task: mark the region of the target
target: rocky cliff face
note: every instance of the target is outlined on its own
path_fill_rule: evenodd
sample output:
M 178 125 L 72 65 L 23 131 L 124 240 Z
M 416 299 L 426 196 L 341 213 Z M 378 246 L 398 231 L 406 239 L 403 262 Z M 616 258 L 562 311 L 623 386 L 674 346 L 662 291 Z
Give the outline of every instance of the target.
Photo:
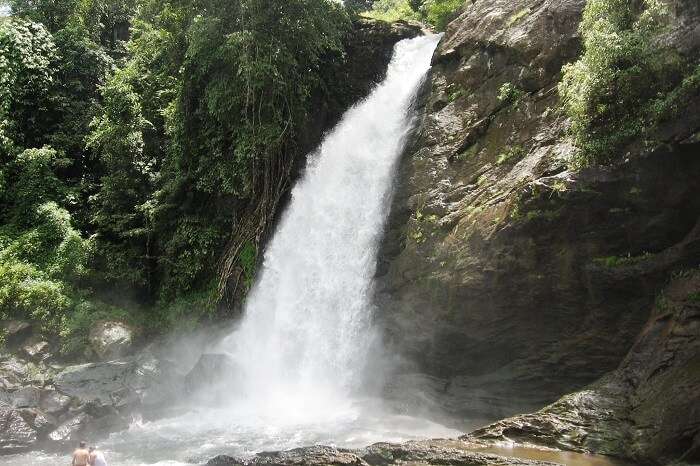
M 663 144 L 653 151 L 632 149 L 613 166 L 572 170 L 570 161 L 576 150 L 567 134 L 568 125 L 557 91 L 562 66 L 582 53 L 578 28 L 585 0 L 478 0 L 467 5 L 463 14 L 451 24 L 434 58 L 434 68 L 423 97 L 419 127 L 401 166 L 392 211 L 380 259 L 377 294 L 387 345 L 405 357 L 390 391 L 410 385 L 420 391 L 420 399 L 464 418 L 492 418 L 535 409 L 593 381 L 617 367 L 645 327 L 653 303 L 673 273 L 695 267 L 700 263 L 700 163 L 698 137 L 700 116 L 689 109 L 698 108 L 700 96 L 687 103 L 689 111 L 660 130 Z M 670 0 L 673 28 L 664 34 L 664 42 L 689 57 L 700 53 L 700 12 L 696 1 Z M 644 425 L 662 422 L 648 397 Z M 697 430 L 697 412 L 686 423 L 686 443 Z M 678 359 L 679 370 L 698 371 L 687 359 Z M 650 396 L 646 388 L 634 388 L 630 397 Z M 651 350 L 635 347 L 643 361 Z M 683 382 L 698 388 L 697 379 Z M 642 378 L 636 386 L 649 386 Z M 666 352 L 673 361 L 677 353 Z

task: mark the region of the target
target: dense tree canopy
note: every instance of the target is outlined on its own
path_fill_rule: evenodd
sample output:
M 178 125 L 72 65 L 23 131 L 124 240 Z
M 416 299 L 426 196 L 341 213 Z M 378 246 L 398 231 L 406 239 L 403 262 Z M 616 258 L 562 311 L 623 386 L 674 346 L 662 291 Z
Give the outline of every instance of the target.
M 191 320 L 215 311 L 222 286 L 237 269 L 242 288 L 250 285 L 261 235 L 289 179 L 290 160 L 298 155 L 298 137 L 309 117 L 311 94 L 326 87 L 328 61 L 342 62 L 341 39 L 350 25 L 345 8 L 332 0 L 139 0 L 11 0 L 13 16 L 0 22 L 0 238 L 0 318 L 17 317 L 41 320 L 47 334 L 62 335 L 65 352 L 77 351 L 85 341 L 86 327 L 95 319 L 116 315 L 155 327 L 182 321 L 184 310 Z

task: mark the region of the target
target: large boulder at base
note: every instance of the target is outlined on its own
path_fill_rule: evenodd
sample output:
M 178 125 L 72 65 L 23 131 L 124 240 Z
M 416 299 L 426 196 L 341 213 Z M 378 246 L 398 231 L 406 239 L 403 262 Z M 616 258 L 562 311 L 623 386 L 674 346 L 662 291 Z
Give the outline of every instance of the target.
M 41 395 L 41 390 L 35 387 L 26 386 L 12 391 L 0 389 L 0 405 L 4 405 L 13 408 L 38 408 Z
M 80 404 L 90 403 L 93 407 L 114 407 L 122 411 L 128 410 L 137 406 L 155 406 L 164 404 L 170 401 L 182 392 L 183 379 L 171 364 L 162 361 L 147 353 L 134 358 L 73 366 L 67 367 L 54 378 L 55 388 L 62 394 L 76 398 Z
M 134 339 L 135 330 L 123 322 L 115 321 L 99 321 L 92 325 L 89 334 L 89 340 L 92 349 L 99 358 L 104 361 L 119 358 L 125 356 L 131 351 Z
M 217 353 L 208 353 L 202 355 L 190 372 L 185 377 L 185 388 L 188 393 L 205 393 L 211 396 L 213 400 L 216 396 L 216 392 L 220 389 L 230 393 L 231 389 L 236 387 L 241 374 L 241 368 L 231 357 L 225 354 Z
M 98 406 L 125 406 L 136 402 L 136 395 L 130 388 L 127 381 L 134 371 L 134 365 L 132 361 L 121 360 L 102 363 L 86 364 L 68 367 L 58 374 L 54 381 L 57 390 L 66 395 L 77 398 L 81 403 L 91 403 Z
M 28 420 L 22 415 L 22 411 L 9 408 L 0 407 L 0 454 L 5 453 L 10 453 L 31 447 L 37 440 L 37 433 Z
M 649 319 L 631 350 L 617 369 L 595 383 L 578 392 L 571 394 L 535 413 L 517 416 L 497 422 L 471 433 L 466 439 L 494 442 L 520 443 L 585 452 L 594 452 L 630 459 L 636 464 L 667 464 L 679 461 L 689 464 L 700 464 L 700 354 L 700 269 L 678 274 L 659 296 Z

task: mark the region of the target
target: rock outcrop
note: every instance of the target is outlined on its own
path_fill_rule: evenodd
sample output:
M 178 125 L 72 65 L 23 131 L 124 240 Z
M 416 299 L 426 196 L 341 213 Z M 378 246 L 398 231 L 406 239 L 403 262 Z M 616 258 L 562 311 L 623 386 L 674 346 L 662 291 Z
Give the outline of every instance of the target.
M 411 442 L 404 444 L 379 443 L 360 450 L 351 450 L 320 446 L 302 448 L 279 452 L 261 453 L 250 459 L 244 460 L 222 455 L 209 461 L 206 466 L 239 466 L 256 465 L 303 466 L 377 466 L 400 465 L 450 465 L 473 466 L 555 466 L 561 463 L 516 458 L 480 452 L 468 449 L 469 444 L 462 444 L 458 442 L 429 441 L 425 442 Z
M 41 447 L 54 447 L 85 439 L 96 439 L 111 432 L 127 428 L 134 413 L 147 414 L 167 410 L 184 392 L 184 374 L 171 362 L 147 349 L 130 358 L 64 367 L 47 365 L 44 361 L 30 361 L 10 356 L 0 356 L 0 453 L 11 453 Z
M 91 326 L 89 334 L 89 339 L 91 348 L 100 360 L 104 361 L 127 356 L 133 348 L 135 337 L 135 330 L 125 323 L 117 321 L 98 321 Z
M 536 413 L 518 416 L 492 424 L 469 435 L 468 439 L 527 443 L 575 451 L 594 451 L 620 457 L 630 458 L 642 464 L 680 460 L 693 464 L 700 461 L 700 351 L 700 269 L 678 275 L 659 297 L 649 319 L 638 339 L 619 368 L 583 390 L 567 396 Z
M 379 263 L 377 301 L 389 351 L 405 356 L 389 392 L 404 401 L 416 398 L 464 418 L 496 418 L 538 408 L 601 377 L 619 364 L 646 323 L 650 306 L 672 272 L 700 264 L 700 191 L 697 134 L 700 127 L 698 112 L 689 112 L 662 131 L 663 145 L 651 152 L 635 151 L 613 166 L 573 170 L 570 161 L 576 150 L 568 136 L 569 123 L 563 114 L 557 90 L 563 64 L 574 60 L 582 50 L 578 29 L 585 0 L 476 1 L 466 6 L 464 13 L 450 25 L 434 57 L 434 69 L 422 97 L 420 124 L 400 168 L 395 197 Z M 697 8 L 684 1 L 671 1 L 675 28 L 664 38 L 680 52 L 696 57 L 700 50 L 694 35 L 700 21 Z M 420 388 L 420 395 L 402 393 L 411 384 Z M 687 107 L 698 107 L 698 98 Z

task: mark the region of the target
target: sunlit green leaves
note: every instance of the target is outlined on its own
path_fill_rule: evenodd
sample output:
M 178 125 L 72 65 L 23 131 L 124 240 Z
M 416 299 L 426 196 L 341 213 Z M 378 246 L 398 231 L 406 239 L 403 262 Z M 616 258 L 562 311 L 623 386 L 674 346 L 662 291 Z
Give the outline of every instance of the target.
M 659 0 L 644 0 L 640 9 L 630 0 L 592 0 L 587 3 L 580 28 L 584 41 L 585 52 L 578 61 L 563 67 L 563 80 L 558 88 L 566 110 L 572 121 L 572 132 L 581 153 L 576 161 L 581 164 L 608 162 L 619 157 L 625 145 L 650 135 L 658 120 L 659 111 L 654 110 L 683 80 L 684 74 L 692 71 L 693 65 L 673 52 L 662 48 L 656 39 L 668 22 L 668 10 Z

